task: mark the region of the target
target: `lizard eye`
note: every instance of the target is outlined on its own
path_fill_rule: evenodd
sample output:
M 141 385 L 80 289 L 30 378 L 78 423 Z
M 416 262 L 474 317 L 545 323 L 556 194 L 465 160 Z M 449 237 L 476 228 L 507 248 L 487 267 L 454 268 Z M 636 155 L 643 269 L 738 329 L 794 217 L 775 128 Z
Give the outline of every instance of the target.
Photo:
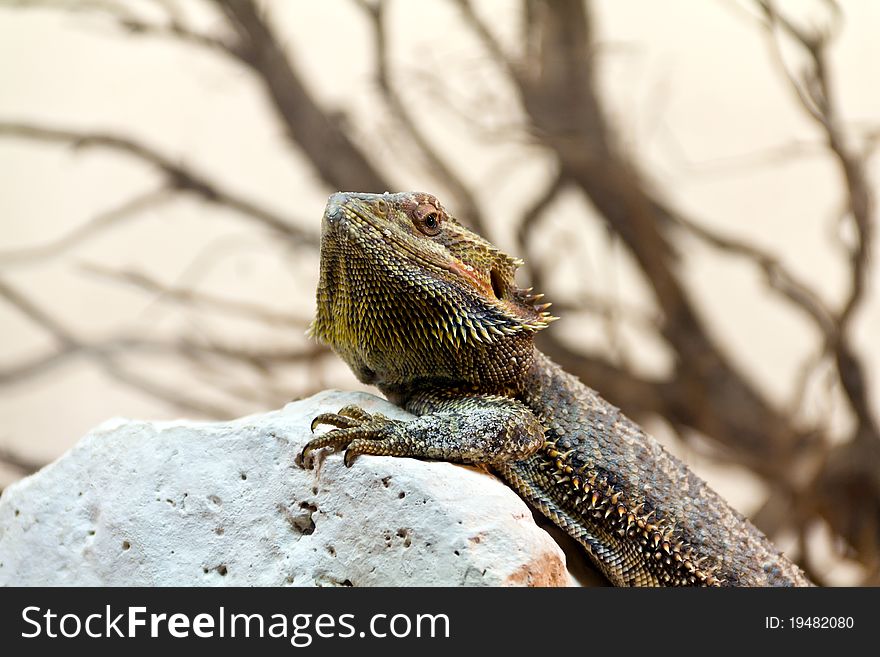
M 428 236 L 435 236 L 440 233 L 441 215 L 433 206 L 427 205 L 417 207 L 413 215 L 414 223 L 418 230 Z

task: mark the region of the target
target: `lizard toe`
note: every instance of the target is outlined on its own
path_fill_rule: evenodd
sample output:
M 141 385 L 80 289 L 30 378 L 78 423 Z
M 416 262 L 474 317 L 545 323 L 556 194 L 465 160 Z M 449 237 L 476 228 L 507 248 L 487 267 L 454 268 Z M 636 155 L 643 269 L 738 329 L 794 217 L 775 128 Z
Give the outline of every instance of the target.
M 312 421 L 310 427 L 311 432 L 314 432 L 317 427 L 322 424 L 327 424 L 342 429 L 357 427 L 361 422 L 357 419 L 336 413 L 323 413 L 316 416 Z
M 338 415 L 347 417 L 355 420 L 368 421 L 374 417 L 372 415 L 357 405 L 348 405 L 338 410 Z

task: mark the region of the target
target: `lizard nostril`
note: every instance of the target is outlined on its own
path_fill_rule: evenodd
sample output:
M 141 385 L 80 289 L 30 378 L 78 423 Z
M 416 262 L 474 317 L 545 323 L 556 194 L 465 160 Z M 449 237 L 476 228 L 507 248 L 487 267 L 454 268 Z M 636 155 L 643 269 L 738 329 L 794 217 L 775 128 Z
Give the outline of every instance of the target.
M 325 214 L 326 218 L 333 220 L 338 219 L 341 215 L 342 208 L 348 201 L 348 195 L 341 192 L 337 192 L 330 196 L 326 205 Z

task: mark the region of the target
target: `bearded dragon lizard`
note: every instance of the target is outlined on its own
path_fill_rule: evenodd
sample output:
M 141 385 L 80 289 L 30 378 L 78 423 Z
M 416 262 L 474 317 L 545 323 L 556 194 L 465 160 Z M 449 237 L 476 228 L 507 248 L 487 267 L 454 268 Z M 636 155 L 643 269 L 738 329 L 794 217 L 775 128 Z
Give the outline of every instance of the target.
M 484 465 L 503 479 L 531 505 L 577 540 L 612 583 L 621 586 L 808 586 L 811 582 L 767 538 L 681 462 L 616 408 L 538 351 L 533 344 L 535 334 L 554 321 L 540 295 L 515 285 L 514 274 L 521 263 L 460 224 L 432 195 L 421 193 L 378 194 L 336 193 L 330 197 L 323 218 L 316 317 L 309 334 L 330 345 L 362 382 L 374 385 L 390 400 L 419 417 L 401 422 L 351 406 L 315 417 L 311 428 L 327 424 L 334 428 L 310 441 L 301 453 L 304 461 L 313 450 L 328 447 L 343 451 L 346 466 L 363 453 Z

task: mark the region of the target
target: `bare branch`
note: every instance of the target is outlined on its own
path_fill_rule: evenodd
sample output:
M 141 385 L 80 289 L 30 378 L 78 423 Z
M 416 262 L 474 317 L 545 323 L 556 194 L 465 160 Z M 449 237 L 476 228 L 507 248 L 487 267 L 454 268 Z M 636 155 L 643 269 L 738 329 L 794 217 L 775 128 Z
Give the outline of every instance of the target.
M 202 307 L 235 316 L 260 322 L 270 326 L 289 327 L 302 329 L 306 327 L 310 320 L 285 313 L 281 313 L 257 304 L 234 300 L 199 292 L 189 289 L 167 286 L 140 272 L 112 269 L 93 264 L 85 264 L 82 268 L 87 272 L 118 283 L 126 284 L 156 295 L 161 300 L 167 299 L 187 308 Z
M 236 51 L 241 60 L 249 67 L 263 84 L 279 118 L 290 136 L 311 163 L 325 184 L 334 189 L 351 189 L 380 191 L 394 189 L 386 178 L 371 162 L 345 131 L 343 123 L 318 103 L 295 70 L 265 14 L 252 0 L 212 0 L 213 4 L 226 16 L 239 41 Z
M 67 11 L 73 13 L 90 13 L 107 16 L 114 19 L 117 25 L 131 35 L 167 38 L 221 52 L 239 60 L 234 41 L 194 31 L 186 26 L 178 7 L 164 0 L 157 0 L 153 3 L 158 5 L 168 17 L 166 23 L 157 23 L 146 20 L 132 9 L 131 3 L 106 0 L 0 0 L 0 8 L 32 9 L 41 8 Z
M 231 193 L 194 170 L 176 163 L 172 159 L 153 148 L 133 139 L 108 133 L 88 132 L 22 123 L 0 121 L 0 137 L 19 138 L 54 143 L 66 144 L 76 149 L 97 148 L 119 153 L 150 165 L 164 175 L 170 188 L 193 194 L 208 202 L 234 210 L 243 216 L 275 231 L 301 244 L 316 245 L 318 241 L 316 234 L 302 230 L 283 217 L 242 197 Z
M 111 0 L 0 0 L 0 8 L 19 9 L 47 9 L 62 10 L 72 12 L 92 12 L 106 15 L 123 20 L 137 20 L 138 16 L 132 11 L 130 6 L 126 3 L 115 2 Z
M 184 23 L 184 17 L 182 12 L 175 0 L 152 0 L 153 4 L 161 8 L 168 17 L 170 21 L 178 23 Z
M 18 471 L 24 475 L 28 475 L 37 471 L 46 465 L 46 462 L 26 457 L 7 448 L 0 447 L 0 464 L 9 467 Z
M 53 335 L 61 346 L 47 354 L 0 370 L 0 385 L 17 385 L 34 376 L 42 374 L 68 361 L 73 356 L 86 357 L 112 378 L 181 409 L 212 417 L 234 417 L 235 411 L 149 379 L 126 368 L 117 360 L 120 356 L 140 350 L 155 353 L 172 353 L 194 359 L 214 357 L 247 365 L 259 371 L 266 371 L 285 363 L 311 362 L 330 351 L 316 344 L 299 350 L 250 350 L 228 345 L 197 343 L 183 339 L 173 343 L 123 336 L 91 344 L 79 339 L 58 320 L 7 283 L 0 280 L 0 296 L 39 326 Z
M 778 53 L 778 43 L 774 37 L 775 29 L 781 29 L 800 45 L 811 64 L 798 81 L 788 70 L 780 56 L 779 61 L 785 73 L 794 81 L 801 105 L 816 122 L 825 134 L 829 148 L 835 157 L 846 184 L 848 197 L 848 205 L 857 233 L 856 245 L 850 253 L 851 285 L 850 293 L 839 314 L 842 330 L 848 324 L 864 293 L 869 250 L 873 231 L 873 200 L 866 177 L 863 158 L 849 146 L 831 87 L 830 70 L 827 64 L 827 48 L 832 30 L 825 33 L 803 31 L 778 11 L 770 0 L 755 0 L 766 15 L 768 30 Z M 834 3 L 829 3 L 838 15 L 839 11 Z
M 144 192 L 112 208 L 100 213 L 86 223 L 51 241 L 41 245 L 0 251 L 0 267 L 13 265 L 31 264 L 35 261 L 56 256 L 88 239 L 97 235 L 112 227 L 114 227 L 140 213 L 169 199 L 171 191 L 164 186 Z
M 558 197 L 564 188 L 566 180 L 562 173 L 558 172 L 545 189 L 525 211 L 517 226 L 516 238 L 519 251 L 527 258 L 527 266 L 532 284 L 540 292 L 543 288 L 544 274 L 539 260 L 531 255 L 529 246 L 533 232 L 539 220 Z
M 676 213 L 672 219 L 689 233 L 716 249 L 735 255 L 747 258 L 762 270 L 769 287 L 780 294 L 811 319 L 826 339 L 831 340 L 836 333 L 836 327 L 832 314 L 816 292 L 786 269 L 775 256 L 753 245 L 734 238 L 723 236 Z
M 442 158 L 416 123 L 391 80 L 387 35 L 385 27 L 385 11 L 386 3 L 382 0 L 371 2 L 359 0 L 355 3 L 366 12 L 373 30 L 377 62 L 376 77 L 381 94 L 396 120 L 396 127 L 404 131 L 426 161 L 441 185 L 445 186 L 456 199 L 456 215 L 468 220 L 477 232 L 487 235 L 487 228 L 475 195 L 453 169 Z
M 587 196 L 612 233 L 629 250 L 653 292 L 663 320 L 660 333 L 674 352 L 675 379 L 662 396 L 664 416 L 673 424 L 691 427 L 737 452 L 745 460 L 760 465 L 769 461 L 790 462 L 804 437 L 737 368 L 706 327 L 680 275 L 677 262 L 680 257 L 670 242 L 673 211 L 660 197 L 619 142 L 608 120 L 596 82 L 596 53 L 592 38 L 593 20 L 587 6 L 579 0 L 562 0 L 536 5 L 534 33 L 537 59 L 521 70 L 517 80 L 525 109 L 534 126 L 533 135 L 557 160 L 560 171 Z M 563 362 L 567 369 L 578 369 L 577 358 Z M 587 380 L 604 392 L 602 379 Z M 694 412 L 701 408 L 714 408 L 717 414 Z M 776 472 L 781 480 L 790 475 Z
M 527 247 L 531 240 L 531 236 L 537 222 L 544 214 L 552 203 L 556 200 L 565 186 L 566 180 L 562 172 L 558 172 L 544 190 L 524 213 L 518 224 L 516 236 L 518 247 L 523 253 L 527 253 Z
M 194 31 L 182 24 L 173 20 L 167 24 L 161 25 L 135 19 L 122 19 L 118 21 L 120 27 L 126 30 L 128 34 L 135 36 L 147 36 L 165 38 L 215 51 L 238 60 L 242 57 L 237 50 L 237 43 L 233 40 L 219 37 Z
M 784 72 L 792 82 L 801 105 L 824 133 L 830 151 L 834 156 L 846 186 L 848 207 L 855 231 L 855 243 L 849 252 L 850 290 L 841 308 L 834 316 L 834 330 L 828 341 L 828 347 L 834 354 L 844 392 L 859 421 L 860 428 L 855 435 L 880 441 L 880 429 L 871 411 L 866 377 L 862 365 L 848 341 L 848 332 L 852 318 L 863 300 L 869 264 L 874 222 L 874 205 L 870 187 L 865 172 L 865 163 L 860 154 L 849 145 L 832 90 L 831 74 L 827 61 L 827 48 L 834 30 L 806 32 L 778 11 L 771 0 L 755 0 L 764 14 L 767 29 Z M 800 46 L 810 63 L 798 79 L 787 68 L 782 60 L 776 36 L 778 29 Z M 834 3 L 829 3 L 837 18 L 839 11 Z
M 464 19 L 467 24 L 479 38 L 486 50 L 505 72 L 514 80 L 518 79 L 517 67 L 512 58 L 507 54 L 502 46 L 485 23 L 479 16 L 469 0 L 452 0 L 459 8 Z
M 555 312 L 568 314 L 572 313 L 585 312 L 607 319 L 624 319 L 631 325 L 653 333 L 657 331 L 662 322 L 661 318 L 655 314 L 648 313 L 642 308 L 623 304 L 617 300 L 607 298 L 587 292 L 581 292 L 570 302 L 553 302 L 553 308 Z
M 65 327 L 64 327 L 47 312 L 40 308 L 24 295 L 4 281 L 0 279 L 0 298 L 4 299 L 29 319 L 52 335 L 59 344 L 65 347 L 72 347 L 78 342 Z
M 230 40 L 195 32 L 186 27 L 174 13 L 169 13 L 169 22 L 164 25 L 153 24 L 131 15 L 116 15 L 120 25 L 134 34 L 169 37 L 212 49 L 232 57 L 249 68 L 264 85 L 278 116 L 291 138 L 300 148 L 328 187 L 336 189 L 388 190 L 394 188 L 369 161 L 363 151 L 355 145 L 335 113 L 327 110 L 316 101 L 294 69 L 262 10 L 251 0 L 210 0 L 214 7 L 226 18 L 233 36 Z M 271 213 L 259 212 L 257 217 L 267 221 Z M 257 208 L 242 203 L 251 213 Z
M 45 374 L 77 357 L 92 361 L 103 367 L 107 363 L 128 355 L 175 356 L 199 362 L 207 358 L 216 358 L 235 364 L 242 364 L 264 373 L 278 366 L 314 362 L 318 359 L 330 354 L 330 350 L 321 345 L 310 345 L 304 348 L 292 349 L 274 349 L 250 350 L 234 346 L 196 342 L 186 339 L 174 341 L 157 340 L 133 336 L 121 335 L 95 342 L 79 341 L 67 344 L 38 356 L 28 358 L 0 369 L 0 386 L 14 386 L 24 384 L 29 380 Z
M 183 391 L 179 385 L 166 386 L 135 373 L 120 365 L 117 361 L 104 357 L 97 359 L 105 373 L 109 375 L 114 379 L 165 403 L 174 408 L 212 418 L 223 419 L 233 419 L 237 414 L 231 407 L 218 405 L 212 402 L 202 399 Z
M 686 169 L 689 176 L 709 177 L 743 172 L 750 173 L 754 171 L 756 167 L 774 167 L 778 165 L 802 162 L 808 157 L 823 156 L 827 154 L 825 145 L 818 142 L 793 140 L 788 142 L 763 148 L 752 152 L 726 156 L 695 162 L 690 161 L 678 154 L 678 158 Z

